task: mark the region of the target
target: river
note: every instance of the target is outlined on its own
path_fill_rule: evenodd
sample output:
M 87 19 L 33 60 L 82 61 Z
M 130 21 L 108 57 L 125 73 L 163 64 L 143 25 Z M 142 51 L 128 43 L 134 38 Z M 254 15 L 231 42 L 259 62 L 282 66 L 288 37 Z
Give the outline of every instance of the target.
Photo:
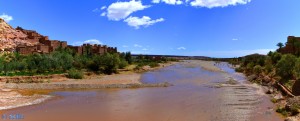
M 91 121 L 279 121 L 283 120 L 279 115 L 275 113 L 273 105 L 267 95 L 265 95 L 260 87 L 254 84 L 248 83 L 243 75 L 235 72 L 227 63 L 220 63 L 215 65 L 223 70 L 222 72 L 218 71 L 209 71 L 204 69 L 200 66 L 191 65 L 189 61 L 185 61 L 177 64 L 154 71 L 144 73 L 141 79 L 142 83 L 147 83 L 168 82 L 174 85 L 169 87 L 149 88 L 125 89 L 109 89 L 87 90 L 59 91 L 50 94 L 56 97 L 40 104 L 23 107 L 4 111 L 3 114 L 20 114 L 24 116 L 24 121 L 80 121 L 84 120 Z M 235 80 L 234 84 L 228 83 L 228 80 Z

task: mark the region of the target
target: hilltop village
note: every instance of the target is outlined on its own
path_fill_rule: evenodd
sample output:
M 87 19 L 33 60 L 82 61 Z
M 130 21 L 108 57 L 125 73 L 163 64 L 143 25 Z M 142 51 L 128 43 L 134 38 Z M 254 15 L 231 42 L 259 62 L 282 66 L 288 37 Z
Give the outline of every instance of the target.
M 64 49 L 65 48 L 69 48 L 73 50 L 74 50 L 75 53 L 79 54 L 83 54 L 84 51 L 87 51 L 87 49 L 91 49 L 91 52 L 94 54 L 103 54 L 107 52 L 117 52 L 117 48 L 109 47 L 108 47 L 105 45 L 101 45 L 93 44 L 95 45 L 88 44 L 84 44 L 81 46 L 76 46 L 68 45 L 66 41 L 53 40 L 49 40 L 49 38 L 48 36 L 44 36 L 40 34 L 35 31 L 31 30 L 26 30 L 20 27 L 17 27 L 16 30 L 18 30 L 28 35 L 27 41 L 29 41 L 33 43 L 37 43 L 36 45 L 32 46 L 22 45 L 18 45 L 16 48 L 16 52 L 20 53 L 21 54 L 26 54 L 41 53 L 45 54 L 50 53 L 54 51 L 58 48 L 60 47 Z
M 285 45 L 285 47 L 283 43 L 278 43 L 277 47 L 278 46 L 279 47 L 277 51 L 284 54 L 294 54 L 297 50 L 298 52 L 297 48 L 299 48 L 295 46 L 298 46 L 300 43 L 300 37 L 290 36 L 288 36 L 287 41 Z
M 8 25 L 4 20 L 0 18 L 0 38 L 1 50 L 7 52 L 17 52 L 25 55 L 37 53 L 46 54 L 50 53 L 61 47 L 62 49 L 68 48 L 74 51 L 75 53 L 79 54 L 83 54 L 83 52 L 88 51 L 93 54 L 100 54 L 100 55 L 105 53 L 108 52 L 112 53 L 117 52 L 117 48 L 115 47 L 109 47 L 105 45 L 91 44 L 84 44 L 80 46 L 76 46 L 68 45 L 66 41 L 54 40 L 50 40 L 48 36 L 44 36 L 33 30 L 27 30 L 20 27 L 18 27 L 15 29 Z

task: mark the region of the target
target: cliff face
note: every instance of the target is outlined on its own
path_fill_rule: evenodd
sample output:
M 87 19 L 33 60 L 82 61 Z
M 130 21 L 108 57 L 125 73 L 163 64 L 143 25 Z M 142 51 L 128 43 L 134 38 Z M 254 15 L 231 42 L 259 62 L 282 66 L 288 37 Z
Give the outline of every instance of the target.
M 0 51 L 9 50 L 14 50 L 16 46 L 20 44 L 25 45 L 33 45 L 36 44 L 29 41 L 25 41 L 27 40 L 27 35 L 22 32 L 23 31 L 17 30 L 12 27 L 2 19 L 0 17 Z

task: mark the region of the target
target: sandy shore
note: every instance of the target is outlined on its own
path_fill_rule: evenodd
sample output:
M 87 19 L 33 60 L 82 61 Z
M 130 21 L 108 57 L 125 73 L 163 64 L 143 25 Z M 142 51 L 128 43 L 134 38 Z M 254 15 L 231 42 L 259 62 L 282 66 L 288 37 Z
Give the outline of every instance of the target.
M 206 70 L 210 71 L 221 72 L 222 70 L 215 65 L 219 64 L 214 61 L 208 61 L 198 60 L 196 61 L 184 61 L 185 65 L 187 65 L 191 67 L 194 67 L 199 66 Z
M 13 108 L 30 105 L 39 103 L 43 102 L 43 101 L 51 98 L 51 96 L 45 95 L 24 95 L 21 93 L 15 90 L 4 88 L 4 83 L 1 82 L 0 85 L 0 110 L 10 109 Z
M 14 83 L 10 83 L 0 82 L 0 110 L 2 110 L 14 108 L 29 105 L 36 104 L 48 99 L 52 97 L 45 94 L 36 94 L 36 91 L 46 90 L 51 89 L 49 90 L 62 89 L 82 89 L 105 88 L 130 88 L 153 87 L 163 87 L 170 86 L 170 83 L 148 84 L 141 84 L 140 80 L 142 73 L 138 73 L 129 71 L 130 72 L 126 71 L 119 74 L 107 75 L 96 75 L 88 76 L 84 79 L 65 79 L 60 80 L 60 79 L 54 81 L 42 83 L 20 83 L 18 84 Z M 169 66 L 178 63 L 176 62 L 160 64 L 160 66 L 155 68 L 143 67 L 143 71 L 149 71 Z
M 41 90 L 45 89 L 49 90 L 64 89 L 93 89 L 114 88 L 131 88 L 152 87 L 166 87 L 172 85 L 168 83 L 147 84 L 144 84 L 140 82 L 140 80 L 141 74 L 137 73 L 130 72 L 128 73 L 116 74 L 112 75 L 92 76 L 85 79 L 75 80 L 77 79 L 70 79 L 66 81 L 57 82 L 41 83 L 19 83 L 21 84 L 11 83 L 5 84 L 4 87 L 12 89 L 28 89 Z

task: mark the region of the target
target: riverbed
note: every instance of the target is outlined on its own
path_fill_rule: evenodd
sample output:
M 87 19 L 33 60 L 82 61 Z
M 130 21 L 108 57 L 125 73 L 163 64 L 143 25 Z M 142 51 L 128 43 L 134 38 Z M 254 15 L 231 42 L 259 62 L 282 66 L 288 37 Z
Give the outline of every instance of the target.
M 85 120 L 92 121 L 181 121 L 269 121 L 279 121 L 283 120 L 274 110 L 274 106 L 268 97 L 258 85 L 248 83 L 243 74 L 237 73 L 226 63 L 213 63 L 214 68 L 219 69 L 209 69 L 200 64 L 197 64 L 197 61 L 186 61 L 157 70 L 144 73 L 141 78 L 141 83 L 156 83 L 167 82 L 173 84 L 173 86 L 167 87 L 138 88 L 128 89 L 108 89 L 86 90 L 58 91 L 51 93 L 54 98 L 39 104 L 1 111 L 0 113 L 10 115 L 19 114 L 23 116 L 23 121 L 66 121 L 64 120 L 81 121 Z

